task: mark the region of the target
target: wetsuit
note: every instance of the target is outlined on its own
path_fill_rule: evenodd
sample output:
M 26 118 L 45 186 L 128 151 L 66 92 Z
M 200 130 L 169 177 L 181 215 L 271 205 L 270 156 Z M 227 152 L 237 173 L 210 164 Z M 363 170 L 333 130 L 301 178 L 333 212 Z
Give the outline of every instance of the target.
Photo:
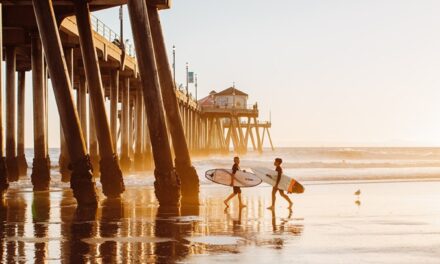
M 278 185 L 280 181 L 282 173 L 283 173 L 281 166 L 276 166 L 276 169 L 275 170 L 277 171 L 278 175 L 276 183 L 277 189 L 278 187 Z
M 233 192 L 234 194 L 238 194 L 241 193 L 241 188 L 239 187 L 233 186 Z M 238 165 L 234 163 L 234 165 L 232 167 L 232 173 L 234 174 L 240 169 Z

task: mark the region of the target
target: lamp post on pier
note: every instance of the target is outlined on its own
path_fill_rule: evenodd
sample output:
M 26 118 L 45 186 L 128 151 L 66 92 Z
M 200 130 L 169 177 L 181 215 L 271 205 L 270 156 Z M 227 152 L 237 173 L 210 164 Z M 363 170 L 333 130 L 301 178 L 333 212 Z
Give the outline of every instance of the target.
M 189 62 L 186 62 L 186 95 L 189 96 L 189 75 L 188 68 L 189 70 L 188 63 Z

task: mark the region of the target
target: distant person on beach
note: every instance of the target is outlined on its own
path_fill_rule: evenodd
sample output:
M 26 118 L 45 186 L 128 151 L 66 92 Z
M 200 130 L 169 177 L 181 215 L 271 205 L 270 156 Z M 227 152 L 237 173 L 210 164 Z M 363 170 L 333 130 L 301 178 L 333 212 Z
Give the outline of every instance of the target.
M 238 195 L 239 205 L 240 209 L 241 208 L 246 206 L 242 203 L 241 196 L 241 188 L 239 187 L 233 186 L 235 177 L 235 173 L 239 170 L 240 170 L 240 166 L 239 168 L 240 161 L 239 157 L 234 157 L 234 163 L 232 167 L 232 171 L 231 184 L 233 187 L 233 193 L 229 195 L 225 201 L 224 202 L 226 206 L 227 209 L 229 206 L 228 202 L 236 195 Z
M 276 183 L 273 188 L 272 191 L 272 205 L 266 209 L 272 210 L 275 208 L 276 194 L 277 191 L 279 191 L 280 195 L 285 199 L 286 199 L 289 204 L 288 208 L 291 209 L 293 204 L 289 197 L 285 194 L 283 190 L 278 189 L 278 185 L 281 179 L 281 176 L 283 172 L 282 167 L 281 169 L 282 159 L 280 158 L 276 158 L 274 162 L 275 170 L 277 171 L 278 175 Z

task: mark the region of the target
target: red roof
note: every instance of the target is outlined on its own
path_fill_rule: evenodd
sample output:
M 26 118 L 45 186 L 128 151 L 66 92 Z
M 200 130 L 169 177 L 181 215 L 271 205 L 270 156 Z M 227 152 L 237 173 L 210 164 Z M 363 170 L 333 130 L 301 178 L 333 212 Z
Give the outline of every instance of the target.
M 203 98 L 199 100 L 198 99 L 198 104 L 201 106 L 210 106 L 214 105 L 214 101 L 213 96 L 209 95 L 209 96 Z
M 247 96 L 249 95 L 233 87 L 230 87 L 220 92 L 215 94 L 214 96 L 231 95 L 235 95 L 233 94 L 238 95 Z

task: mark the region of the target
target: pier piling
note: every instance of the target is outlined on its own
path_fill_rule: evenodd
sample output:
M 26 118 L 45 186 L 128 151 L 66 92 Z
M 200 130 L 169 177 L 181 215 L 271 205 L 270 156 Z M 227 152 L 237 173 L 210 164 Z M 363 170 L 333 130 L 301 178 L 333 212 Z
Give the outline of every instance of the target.
M 6 167 L 6 161 L 4 156 L 3 147 L 3 140 L 4 136 L 3 129 L 3 119 L 2 115 L 3 109 L 2 104 L 3 106 L 3 98 L 2 94 L 3 88 L 3 67 L 1 61 L 3 57 L 3 35 L 2 10 L 3 8 L 0 2 L 0 200 L 2 197 L 3 193 L 7 190 L 9 186 L 8 181 L 8 173 Z
M 71 172 L 68 168 L 69 162 L 70 164 L 70 159 L 66 145 L 65 139 L 62 127 L 60 127 L 60 147 L 59 166 L 59 170 L 61 174 L 63 183 L 64 182 L 69 182 L 70 180 Z M 71 83 L 71 89 L 73 89 L 74 85 L 75 74 L 74 67 L 74 49 L 71 47 L 64 49 L 66 62 L 68 70 Z
M 142 152 L 143 134 L 143 124 L 144 126 L 143 119 L 143 113 L 144 111 L 142 101 L 143 103 L 142 92 L 142 87 L 140 84 L 137 88 L 136 92 L 135 111 L 136 120 L 135 125 L 136 125 L 135 134 L 135 138 L 134 161 L 134 165 L 135 169 L 139 171 L 144 169 L 144 161 Z
M 87 80 L 91 106 L 92 111 L 90 111 L 94 122 L 90 126 L 95 135 L 90 135 L 90 148 L 96 149 L 95 143 L 92 146 L 92 140 L 96 137 L 99 149 L 101 174 L 100 179 L 103 186 L 103 193 L 109 197 L 119 197 L 121 193 L 125 190 L 124 184 L 122 178 L 122 173 L 119 167 L 117 155 L 113 148 L 113 144 L 108 120 L 106 114 L 102 82 L 96 50 L 93 41 L 93 37 L 91 23 L 89 6 L 87 1 L 78 0 L 74 2 L 75 4 L 75 15 L 77 20 L 82 57 L 84 64 L 86 78 Z M 98 156 L 91 155 L 91 159 Z
M 80 121 L 81 130 L 84 138 L 85 142 L 86 149 L 88 149 L 88 135 L 87 114 L 87 84 L 85 76 L 81 75 L 80 74 L 79 80 L 79 84 L 77 88 L 77 101 L 76 105 Z
M 180 180 L 174 169 L 170 147 L 168 139 L 165 117 L 159 82 L 157 74 L 158 70 L 156 63 L 152 35 L 147 10 L 146 2 L 143 0 L 128 0 L 128 7 L 133 35 L 139 67 L 143 90 L 144 100 L 148 118 L 148 125 L 153 152 L 153 157 L 155 165 L 155 193 L 161 206 L 168 207 L 178 207 L 180 202 Z
M 181 180 L 181 185 L 182 199 L 184 202 L 191 201 L 198 203 L 199 186 L 199 179 L 196 170 L 192 165 L 187 142 L 185 139 L 184 130 L 180 116 L 173 78 L 166 51 L 165 43 L 159 17 L 157 8 L 153 6 L 148 6 L 148 15 L 152 34 L 152 38 L 154 46 L 154 52 L 158 70 L 158 74 L 164 107 L 166 111 L 166 116 L 168 120 L 168 125 L 172 140 L 172 143 L 175 155 L 175 164 L 177 172 Z
M 11 182 L 18 181 L 19 175 L 17 158 L 16 153 L 16 130 L 15 123 L 16 117 L 15 112 L 16 108 L 15 93 L 16 87 L 15 89 L 16 78 L 15 80 L 16 64 L 16 48 L 13 46 L 7 46 L 6 49 L 6 116 L 6 160 L 8 172 L 9 180 Z
M 32 0 L 37 23 L 50 74 L 58 110 L 59 112 L 69 154 L 72 162 L 70 166 L 72 170 L 71 181 L 71 187 L 79 206 L 97 206 L 96 188 L 91 173 L 91 166 L 89 157 L 86 153 L 85 142 L 81 130 L 77 111 L 74 105 L 71 90 L 71 84 L 64 56 L 55 16 L 53 8 L 50 0 Z
M 119 87 L 119 71 L 116 69 L 112 69 L 110 75 L 110 79 L 111 77 L 110 84 L 110 129 L 112 138 L 113 148 L 116 153 L 117 149 L 117 145 L 118 139 L 117 135 L 118 127 L 118 112 L 117 105 L 118 107 Z
M 131 167 L 131 160 L 129 156 L 129 127 L 130 121 L 129 117 L 130 113 L 130 81 L 128 77 L 123 77 L 122 79 L 121 92 L 122 100 L 121 123 L 120 129 L 121 131 L 121 140 L 120 157 L 120 161 L 121 167 L 123 171 L 129 171 Z
M 50 181 L 50 166 L 49 161 L 47 158 L 48 154 L 46 146 L 47 137 L 46 130 L 46 121 L 45 109 L 46 107 L 44 85 L 45 77 L 43 55 L 40 38 L 37 34 L 31 34 L 31 55 L 33 74 L 32 73 L 33 93 L 33 108 L 34 130 L 34 156 L 31 176 L 31 180 L 35 190 L 39 191 L 48 190 Z
M 25 96 L 25 88 L 26 72 L 22 70 L 18 72 L 17 100 L 17 159 L 19 176 L 26 176 L 28 166 L 25 155 Z

